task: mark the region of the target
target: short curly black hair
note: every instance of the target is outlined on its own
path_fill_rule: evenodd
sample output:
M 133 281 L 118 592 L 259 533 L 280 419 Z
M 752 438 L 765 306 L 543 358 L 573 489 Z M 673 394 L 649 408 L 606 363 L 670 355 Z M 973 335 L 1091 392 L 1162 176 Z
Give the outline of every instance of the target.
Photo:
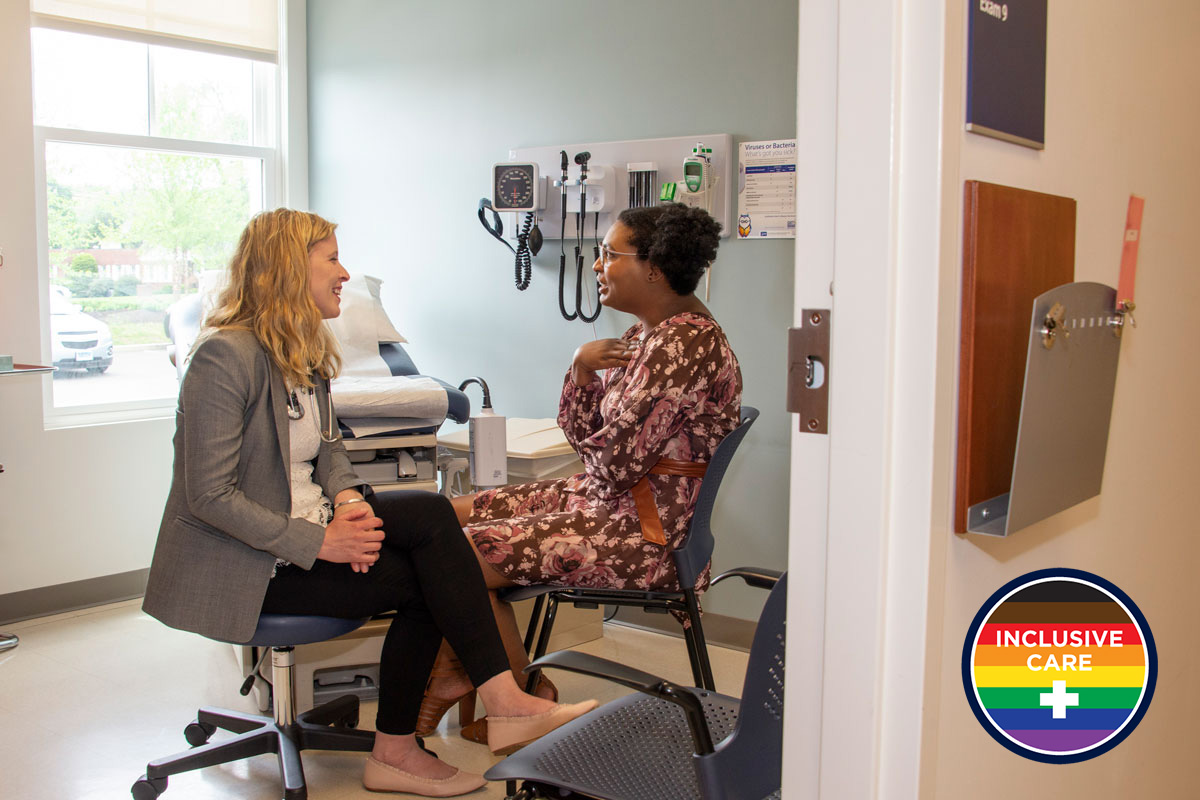
M 672 290 L 682 296 L 694 292 L 704 271 L 716 258 L 721 226 L 705 210 L 678 203 L 650 207 L 625 209 L 617 219 L 631 230 L 630 241 L 640 258 L 646 259 L 663 272 Z

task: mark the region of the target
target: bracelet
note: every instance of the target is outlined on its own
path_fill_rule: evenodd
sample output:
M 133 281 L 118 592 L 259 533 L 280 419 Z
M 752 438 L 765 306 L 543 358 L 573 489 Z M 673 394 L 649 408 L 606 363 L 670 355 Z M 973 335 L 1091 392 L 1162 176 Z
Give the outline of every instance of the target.
M 333 506 L 335 511 L 339 508 L 343 506 L 348 504 L 366 502 L 364 498 L 351 498 L 337 503 Z

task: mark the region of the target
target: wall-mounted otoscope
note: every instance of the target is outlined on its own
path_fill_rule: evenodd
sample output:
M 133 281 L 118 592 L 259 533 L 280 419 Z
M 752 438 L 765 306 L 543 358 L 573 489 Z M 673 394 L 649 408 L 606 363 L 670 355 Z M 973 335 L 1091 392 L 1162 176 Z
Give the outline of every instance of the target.
M 584 244 L 588 203 L 587 193 L 588 177 L 588 169 L 591 153 L 584 150 L 574 156 L 574 162 L 580 169 L 578 184 L 580 192 L 580 201 L 579 210 L 576 214 L 576 239 L 575 254 L 576 276 L 575 310 L 572 314 L 566 311 L 563 295 L 562 275 L 560 271 L 560 310 L 564 318 L 569 321 L 576 319 L 588 323 L 595 322 L 601 311 L 598 294 L 594 311 L 589 315 L 583 311 L 584 293 L 583 289 L 585 268 Z M 565 210 L 567 176 L 566 153 L 562 150 L 563 174 L 563 206 Z
M 585 151 L 575 154 L 574 161 L 580 168 L 579 178 L 580 196 L 580 202 L 579 211 L 576 215 L 576 241 L 575 254 L 577 273 L 582 277 L 582 268 L 583 256 L 582 251 L 587 209 L 587 182 L 588 162 L 591 156 L 590 152 Z M 577 285 L 577 297 L 579 294 L 578 283 Z
M 560 153 L 561 166 L 560 195 L 560 231 L 565 232 L 566 228 L 567 208 L 568 204 L 567 191 L 569 176 L 569 156 L 563 149 Z M 562 317 L 569 322 L 577 319 L 578 313 L 568 313 L 564 298 L 566 261 L 565 248 L 566 235 L 560 235 L 560 264 L 559 287 L 559 306 Z

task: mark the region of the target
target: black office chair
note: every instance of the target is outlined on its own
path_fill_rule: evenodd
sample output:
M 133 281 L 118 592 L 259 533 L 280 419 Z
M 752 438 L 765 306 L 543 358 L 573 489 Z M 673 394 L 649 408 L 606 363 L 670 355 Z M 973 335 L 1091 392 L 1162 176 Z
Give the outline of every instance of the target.
M 753 586 L 773 587 L 760 617 L 751 650 L 741 699 L 698 688 L 685 687 L 625 665 L 578 652 L 560 651 L 537 660 L 530 669 L 553 667 L 609 680 L 636 690 L 550 733 L 487 770 L 486 779 L 509 781 L 509 800 L 532 800 L 539 798 L 605 800 L 760 800 L 780 797 L 782 752 L 786 599 L 786 573 L 738 568 L 714 579 L 714 584 L 727 577 L 741 577 Z
M 354 730 L 358 723 L 360 701 L 353 695 L 340 697 L 297 716 L 295 712 L 295 695 L 292 671 L 294 646 L 328 640 L 352 632 L 365 623 L 367 619 L 345 619 L 317 616 L 263 614 L 251 640 L 240 644 L 272 648 L 273 718 L 223 709 L 200 708 L 196 720 L 185 727 L 184 736 L 193 749 L 150 762 L 144 775 L 133 784 L 131 791 L 135 800 L 155 800 L 167 787 L 168 776 L 268 753 L 277 753 L 285 800 L 305 800 L 307 794 L 300 752 L 307 749 L 369 752 L 373 747 L 375 732 Z M 233 739 L 214 743 L 207 742 L 218 727 L 238 734 Z
M 712 512 L 721 483 L 735 452 L 759 413 L 755 407 L 742 405 L 741 422 L 717 447 L 705 473 L 688 534 L 683 544 L 672 553 L 681 587 L 680 591 L 652 591 L 536 585 L 502 590 L 498 596 L 507 603 L 536 598 L 524 642 L 526 652 L 536 659 L 545 655 L 559 602 L 568 602 L 579 608 L 596 608 L 601 605 L 641 608 L 650 613 L 681 613 L 690 621 L 683 631 L 696 684 L 712 691 L 715 687 L 701 620 L 699 601 L 694 587 L 699 576 L 711 560 L 715 539 L 711 526 Z M 538 674 L 535 670 L 530 676 L 526 691 L 532 692 L 536 686 Z M 540 616 L 542 621 L 534 650 L 534 639 Z

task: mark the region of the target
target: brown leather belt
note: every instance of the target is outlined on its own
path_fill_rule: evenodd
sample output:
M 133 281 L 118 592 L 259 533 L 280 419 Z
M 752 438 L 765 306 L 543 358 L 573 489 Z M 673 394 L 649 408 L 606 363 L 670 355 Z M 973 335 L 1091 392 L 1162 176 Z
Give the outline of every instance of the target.
M 631 489 L 642 530 L 642 540 L 662 546 L 666 545 L 667 541 L 648 477 L 644 475 Z M 670 475 L 703 478 L 709 464 L 662 458 L 649 470 L 649 474 Z

